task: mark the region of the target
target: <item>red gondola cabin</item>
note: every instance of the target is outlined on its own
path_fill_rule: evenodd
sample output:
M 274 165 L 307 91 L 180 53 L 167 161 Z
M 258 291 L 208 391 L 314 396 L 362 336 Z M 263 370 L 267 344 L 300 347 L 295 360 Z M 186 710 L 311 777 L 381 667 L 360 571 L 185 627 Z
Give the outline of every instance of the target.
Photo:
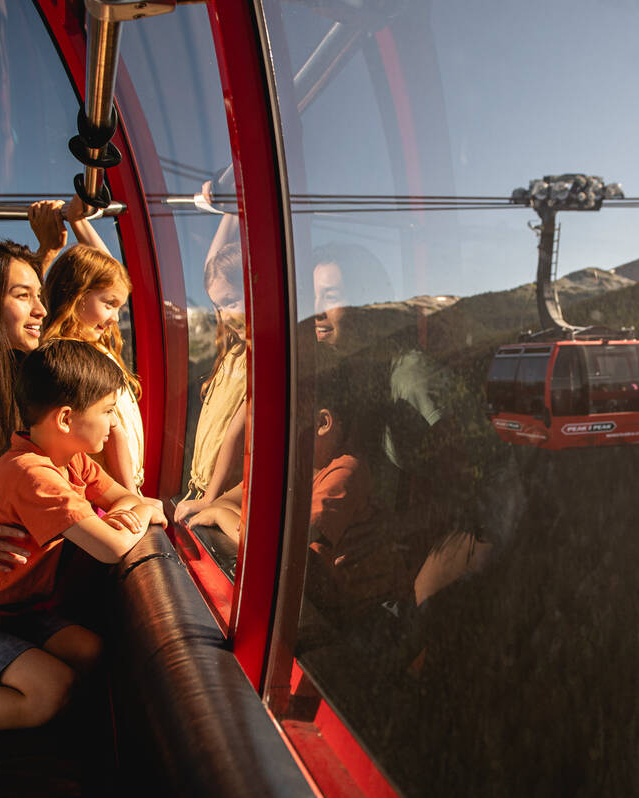
M 488 413 L 494 427 L 502 440 L 512 443 L 536 446 L 556 450 L 565 448 L 639 443 L 639 343 L 635 340 L 599 340 L 585 341 L 561 341 L 549 343 L 526 343 L 502 346 L 495 355 L 489 374 L 487 387 Z

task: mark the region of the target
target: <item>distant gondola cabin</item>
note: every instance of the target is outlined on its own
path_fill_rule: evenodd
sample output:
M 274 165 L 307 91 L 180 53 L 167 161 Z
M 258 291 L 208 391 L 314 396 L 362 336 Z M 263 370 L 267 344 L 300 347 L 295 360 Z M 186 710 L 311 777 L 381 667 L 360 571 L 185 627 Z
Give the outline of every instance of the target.
M 489 418 L 500 437 L 506 442 L 554 449 L 639 443 L 639 342 L 635 340 L 560 341 L 549 343 L 527 343 L 501 346 L 494 357 L 488 378 L 487 394 Z

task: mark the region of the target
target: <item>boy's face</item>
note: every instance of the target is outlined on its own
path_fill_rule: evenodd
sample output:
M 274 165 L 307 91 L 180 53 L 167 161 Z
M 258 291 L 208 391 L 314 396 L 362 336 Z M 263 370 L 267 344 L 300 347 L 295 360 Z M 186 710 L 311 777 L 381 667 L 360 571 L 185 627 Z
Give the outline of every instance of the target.
M 71 431 L 74 436 L 78 452 L 82 451 L 89 454 L 95 454 L 102 450 L 111 430 L 117 424 L 117 418 L 115 414 L 115 407 L 117 396 L 117 392 L 113 392 L 91 406 L 83 412 L 73 411 L 70 420 Z

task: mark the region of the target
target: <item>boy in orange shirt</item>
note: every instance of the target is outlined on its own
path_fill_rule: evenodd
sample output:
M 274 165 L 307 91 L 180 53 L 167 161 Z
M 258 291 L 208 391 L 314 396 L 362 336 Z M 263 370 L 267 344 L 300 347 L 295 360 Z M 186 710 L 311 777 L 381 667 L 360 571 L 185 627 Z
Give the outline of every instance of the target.
M 57 616 L 45 606 L 56 586 L 56 577 L 64 540 L 70 540 L 100 561 L 113 564 L 121 559 L 143 535 L 150 523 L 167 524 L 161 509 L 130 493 L 107 475 L 88 455 L 101 451 L 115 422 L 114 408 L 118 390 L 124 387 L 123 374 L 119 366 L 86 342 L 56 339 L 28 355 L 21 368 L 16 385 L 16 400 L 26 433 L 14 433 L 10 448 L 0 459 L 0 524 L 24 527 L 29 533 L 24 545 L 31 552 L 26 565 L 0 575 L 0 730 L 36 726 L 49 720 L 65 705 L 77 674 L 90 670 L 100 656 L 101 640 L 94 632 Z M 107 513 L 100 519 L 91 504 Z

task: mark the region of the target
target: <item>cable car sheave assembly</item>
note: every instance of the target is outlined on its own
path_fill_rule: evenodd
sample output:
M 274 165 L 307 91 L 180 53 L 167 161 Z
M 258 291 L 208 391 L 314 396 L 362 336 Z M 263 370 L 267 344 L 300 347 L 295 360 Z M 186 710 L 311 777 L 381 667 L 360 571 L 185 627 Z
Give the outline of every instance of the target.
M 557 176 L 546 176 L 542 179 L 531 180 L 528 189 L 518 188 L 512 192 L 511 200 L 514 204 L 530 206 L 535 210 L 541 220 L 537 277 L 537 305 L 543 333 L 556 333 L 560 335 L 579 333 L 582 329 L 570 325 L 564 320 L 556 292 L 552 285 L 552 264 L 556 227 L 556 215 L 558 211 L 600 211 L 604 199 L 623 199 L 624 195 L 619 182 L 605 185 L 602 178 L 583 174 L 568 173 Z
M 620 184 L 607 184 L 599 177 L 571 173 L 529 181 L 529 189 L 514 189 L 511 199 L 513 203 L 532 207 L 541 218 L 536 295 L 542 332 L 522 334 L 519 343 L 500 347 L 492 362 L 487 385 L 488 415 L 496 432 L 504 442 L 554 449 L 639 443 L 639 342 L 635 341 L 634 329 L 613 330 L 605 328 L 575 327 L 564 320 L 557 294 L 552 284 L 552 271 L 557 211 L 598 211 L 605 199 L 625 199 Z

